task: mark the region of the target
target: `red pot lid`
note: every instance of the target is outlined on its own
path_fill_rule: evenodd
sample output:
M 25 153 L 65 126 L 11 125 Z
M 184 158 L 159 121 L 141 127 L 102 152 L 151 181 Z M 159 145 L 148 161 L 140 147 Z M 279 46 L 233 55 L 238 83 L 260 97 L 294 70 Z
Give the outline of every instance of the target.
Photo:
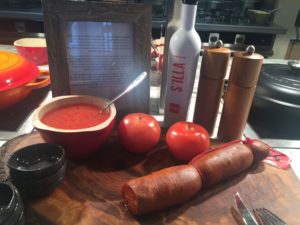
M 0 51 L 0 91 L 3 91 L 21 86 L 31 81 L 38 75 L 39 71 L 38 67 L 34 64 L 30 62 L 26 59 L 20 55 L 8 52 L 2 51 Z

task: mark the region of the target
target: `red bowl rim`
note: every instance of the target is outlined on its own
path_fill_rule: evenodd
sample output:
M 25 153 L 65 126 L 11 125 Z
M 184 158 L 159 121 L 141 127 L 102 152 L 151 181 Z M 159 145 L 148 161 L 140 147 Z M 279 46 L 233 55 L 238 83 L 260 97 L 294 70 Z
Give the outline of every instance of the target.
M 14 41 L 13 45 L 16 47 L 33 48 L 46 48 L 47 46 L 45 38 L 23 38 L 19 39 L 15 41 Z M 40 45 L 36 46 L 36 42 L 38 42 L 36 41 L 43 42 L 41 46 Z M 27 41 L 31 44 L 26 44 L 22 43 L 22 42 L 26 41 L 25 42 Z
M 62 106 L 69 105 L 76 103 L 83 103 L 92 104 L 100 106 L 103 106 L 110 101 L 105 98 L 93 96 L 83 95 L 70 95 L 64 96 L 55 97 L 43 104 L 41 106 L 34 110 L 33 115 L 33 126 L 37 129 L 51 131 L 59 133 L 71 133 L 90 132 L 99 131 L 109 126 L 116 116 L 116 109 L 114 103 L 109 106 L 110 114 L 107 120 L 102 123 L 92 127 L 80 129 L 61 129 L 52 127 L 45 124 L 40 120 L 44 114 L 53 109 L 58 108 Z

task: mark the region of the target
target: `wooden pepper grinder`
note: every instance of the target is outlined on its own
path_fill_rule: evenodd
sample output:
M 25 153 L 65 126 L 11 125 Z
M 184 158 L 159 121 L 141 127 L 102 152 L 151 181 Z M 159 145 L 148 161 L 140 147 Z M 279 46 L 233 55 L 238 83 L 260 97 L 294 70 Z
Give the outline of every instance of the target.
M 247 47 L 246 52 L 236 52 L 234 55 L 229 77 L 228 88 L 224 100 L 224 104 L 220 122 L 218 134 L 218 138 L 223 141 L 230 141 L 236 139 L 240 139 L 244 131 L 255 92 L 263 61 L 263 56 L 255 53 L 255 47 L 251 45 Z
M 215 47 L 204 50 L 201 67 L 195 108 L 194 117 L 194 122 L 201 125 L 206 128 L 209 134 L 212 135 L 215 125 L 215 123 L 219 109 L 220 102 L 222 93 L 223 93 L 224 79 L 226 75 L 231 52 L 231 50 L 223 47 L 223 44 L 221 40 L 218 40 Z

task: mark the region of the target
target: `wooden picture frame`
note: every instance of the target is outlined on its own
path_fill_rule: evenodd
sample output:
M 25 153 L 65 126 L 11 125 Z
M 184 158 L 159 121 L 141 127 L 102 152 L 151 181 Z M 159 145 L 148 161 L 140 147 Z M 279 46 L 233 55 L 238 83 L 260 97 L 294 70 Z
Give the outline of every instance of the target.
M 52 95 L 56 96 L 74 94 L 82 94 L 99 96 L 111 99 L 126 88 L 129 83 L 143 71 L 148 73 L 147 79 L 136 88 L 116 102 L 119 118 L 130 112 L 142 112 L 149 113 L 150 95 L 150 52 L 151 30 L 151 5 L 135 4 L 106 3 L 93 1 L 47 0 L 42 0 L 44 16 L 44 23 L 46 39 L 48 49 L 49 67 L 51 75 Z

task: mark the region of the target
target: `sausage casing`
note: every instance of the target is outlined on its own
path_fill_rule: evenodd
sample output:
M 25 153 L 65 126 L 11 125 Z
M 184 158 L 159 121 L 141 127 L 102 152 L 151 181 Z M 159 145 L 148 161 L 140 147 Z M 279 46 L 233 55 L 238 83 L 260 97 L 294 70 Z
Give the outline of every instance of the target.
M 218 183 L 223 180 L 229 177 L 240 173 L 250 167 L 253 161 L 253 155 L 251 149 L 242 143 L 235 143 L 215 150 L 211 150 L 202 155 L 196 157 L 189 163 L 197 169 L 201 177 L 203 189 Z
M 129 180 L 122 188 L 122 193 L 125 203 L 132 214 L 139 215 L 152 212 L 182 203 L 191 198 L 198 193 L 201 188 L 201 178 L 196 168 L 191 165 L 182 165 L 171 167 L 149 174 L 149 175 Z
M 257 162 L 261 161 L 266 158 L 269 154 L 271 147 L 265 143 L 259 140 L 253 139 L 255 140 L 251 139 L 248 138 L 245 144 L 246 145 L 250 148 L 253 154 L 254 159 L 252 160 L 255 162 Z

